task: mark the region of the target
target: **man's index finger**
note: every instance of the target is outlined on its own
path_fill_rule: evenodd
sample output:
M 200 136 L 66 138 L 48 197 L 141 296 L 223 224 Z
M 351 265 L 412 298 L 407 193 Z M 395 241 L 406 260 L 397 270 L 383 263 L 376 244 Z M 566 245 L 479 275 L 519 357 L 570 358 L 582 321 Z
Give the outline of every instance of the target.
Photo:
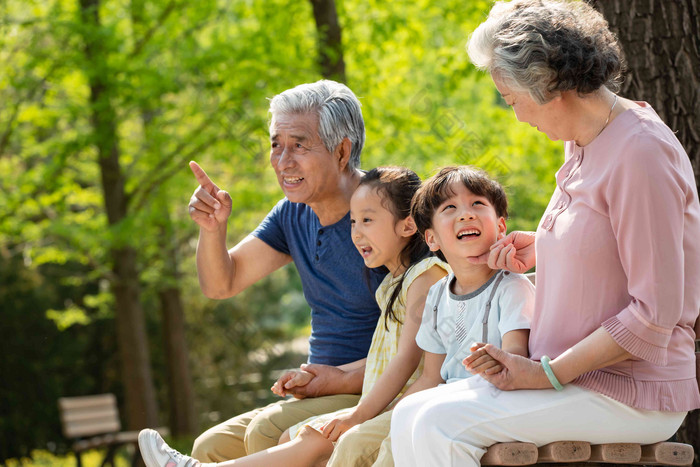
M 203 187 L 207 187 L 211 185 L 216 186 L 208 176 L 204 170 L 194 161 L 190 161 L 189 166 L 196 178 L 199 184 Z

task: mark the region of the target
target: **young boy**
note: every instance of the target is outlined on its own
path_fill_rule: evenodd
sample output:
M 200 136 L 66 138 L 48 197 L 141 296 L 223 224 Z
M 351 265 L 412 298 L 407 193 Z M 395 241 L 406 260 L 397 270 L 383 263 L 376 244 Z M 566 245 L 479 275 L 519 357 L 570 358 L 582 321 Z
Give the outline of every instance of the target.
M 489 342 L 511 353 L 528 356 L 529 323 L 534 305 L 534 287 L 528 279 L 522 275 L 493 270 L 484 264 L 473 264 L 468 258 L 484 254 L 495 241 L 504 237 L 506 232 L 507 198 L 503 188 L 482 171 L 466 166 L 444 168 L 417 192 L 412 204 L 412 214 L 430 249 L 449 264 L 453 273 L 432 287 L 429 293 L 421 327 L 416 338 L 418 345 L 426 351 L 426 360 L 432 353 L 442 360 L 440 377 L 448 383 L 471 376 L 462 362 L 468 356 L 473 375 L 482 372 L 497 373 L 501 368 L 482 351 L 478 352 L 479 344 Z M 473 346 L 475 353 L 470 356 Z
M 414 196 L 411 213 L 419 231 L 423 234 L 430 249 L 449 264 L 453 272 L 430 288 L 416 342 L 424 351 L 424 367 L 422 375 L 406 392 L 404 396 L 445 383 L 449 384 L 482 372 L 495 373 L 501 370 L 501 366 L 480 348 L 487 342 L 513 353 L 528 357 L 528 342 L 530 322 L 534 305 L 534 285 L 523 275 L 493 270 L 486 265 L 471 263 L 468 258 L 478 256 L 488 251 L 490 246 L 506 234 L 507 198 L 502 186 L 482 171 L 468 166 L 442 168 L 439 173 L 427 180 Z M 383 442 L 374 466 L 393 466 L 389 437 Z M 394 426 L 393 430 L 401 430 L 402 426 Z M 471 370 L 465 369 L 468 362 Z

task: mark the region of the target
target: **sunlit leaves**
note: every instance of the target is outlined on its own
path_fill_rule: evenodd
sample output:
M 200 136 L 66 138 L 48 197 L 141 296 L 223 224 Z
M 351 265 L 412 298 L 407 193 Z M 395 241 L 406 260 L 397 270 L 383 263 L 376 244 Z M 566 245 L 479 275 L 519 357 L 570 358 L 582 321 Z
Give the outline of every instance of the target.
M 46 311 L 46 317 L 50 320 L 54 322 L 59 330 L 63 331 L 74 325 L 85 325 L 90 323 L 90 319 L 85 310 L 79 307 L 73 305 L 63 310 L 58 310 L 50 309 Z
M 367 143 L 363 158 L 363 167 L 385 164 L 401 164 L 409 166 L 423 176 L 429 176 L 440 166 L 456 164 L 473 164 L 481 166 L 499 178 L 508 188 L 513 216 L 508 228 L 534 228 L 553 188 L 553 174 L 561 160 L 561 145 L 551 142 L 542 134 L 517 122 L 511 111 L 494 105 L 496 93 L 488 75 L 476 71 L 469 62 L 465 49 L 468 34 L 482 21 L 491 2 L 425 2 L 343 2 L 348 83 L 361 97 L 367 126 Z

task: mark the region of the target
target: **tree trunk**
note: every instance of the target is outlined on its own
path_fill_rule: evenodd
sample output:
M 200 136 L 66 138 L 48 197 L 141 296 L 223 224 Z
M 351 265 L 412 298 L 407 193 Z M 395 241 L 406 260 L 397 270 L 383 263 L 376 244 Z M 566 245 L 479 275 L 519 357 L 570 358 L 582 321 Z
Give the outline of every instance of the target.
M 115 297 L 117 338 L 125 396 L 129 430 L 133 430 L 150 426 L 157 426 L 157 406 L 153 382 L 143 311 L 140 301 L 140 291 L 136 261 L 136 251 L 118 238 L 114 245 L 110 246 L 114 275 L 112 286 Z M 83 23 L 86 62 L 90 91 L 91 117 L 94 140 L 97 150 L 106 210 L 109 226 L 114 227 L 127 217 L 127 199 L 125 191 L 125 181 L 121 171 L 119 156 L 116 115 L 110 99 L 111 91 L 109 80 L 110 75 L 100 33 L 99 0 L 80 0 L 80 12 Z
M 185 336 L 185 322 L 180 290 L 176 287 L 166 287 L 159 290 L 158 294 L 160 301 L 163 320 L 169 388 L 169 402 L 170 428 L 173 435 L 178 436 L 187 436 L 196 434 L 197 427 L 194 400 L 194 393 L 191 376 L 189 369 L 189 356 Z
M 151 368 L 150 356 L 142 306 L 140 300 L 140 288 L 138 282 L 138 273 L 136 265 L 136 252 L 131 246 L 112 250 L 115 278 L 112 285 L 116 300 L 117 339 L 127 410 L 127 426 L 132 430 L 158 426 L 158 410 Z
M 341 29 L 338 20 L 335 2 L 334 0 L 310 0 L 313 8 L 313 12 L 318 34 L 319 64 L 321 68 L 321 73 L 324 78 L 332 79 L 341 82 L 346 82 L 341 35 Z
M 177 247 L 175 243 L 175 237 L 166 201 L 162 202 L 163 210 L 162 233 L 161 237 L 168 246 L 162 248 L 161 252 L 164 263 L 163 277 L 158 292 L 161 308 L 168 375 L 170 427 L 173 434 L 180 436 L 197 434 L 197 424 L 194 400 L 194 392 L 189 365 L 189 356 L 186 338 L 184 311 L 179 286 L 179 274 L 177 258 Z
M 680 0 L 668 1 L 646 0 L 589 0 L 607 19 L 611 28 L 618 36 L 625 52 L 628 65 L 628 71 L 621 93 L 625 97 L 649 102 L 674 132 L 689 155 L 696 176 L 696 184 L 700 185 L 700 74 L 700 0 Z M 689 413 L 677 436 L 678 440 L 696 446 L 695 462 L 700 464 L 700 409 Z

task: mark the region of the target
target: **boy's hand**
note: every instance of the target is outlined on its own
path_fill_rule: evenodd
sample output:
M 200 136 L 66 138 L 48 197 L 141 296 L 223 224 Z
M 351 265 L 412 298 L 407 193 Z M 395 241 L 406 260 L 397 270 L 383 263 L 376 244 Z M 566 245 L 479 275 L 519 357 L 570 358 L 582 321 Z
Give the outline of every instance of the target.
M 354 410 L 352 413 L 339 416 L 332 420 L 322 427 L 321 431 L 324 436 L 332 442 L 336 442 L 340 436 L 354 426 L 363 422 L 356 417 L 356 413 Z
M 272 392 L 282 397 L 292 394 L 298 399 L 306 397 L 299 394 L 295 394 L 293 389 L 307 385 L 315 376 L 314 374 L 300 369 L 296 369 L 294 370 L 289 370 L 276 381 L 271 388 Z
M 491 373 L 485 372 L 481 374 L 482 377 L 499 389 L 504 390 L 529 389 L 547 389 L 552 387 L 540 363 L 534 361 L 526 357 L 509 353 L 491 344 L 486 344 L 480 350 L 486 351 L 492 358 L 500 363 L 504 367 L 499 373 Z
M 495 374 L 499 372 L 503 369 L 503 365 L 486 352 L 484 348 L 486 344 L 482 343 L 474 343 L 470 349 L 472 353 L 462 361 L 465 368 L 473 374 Z

